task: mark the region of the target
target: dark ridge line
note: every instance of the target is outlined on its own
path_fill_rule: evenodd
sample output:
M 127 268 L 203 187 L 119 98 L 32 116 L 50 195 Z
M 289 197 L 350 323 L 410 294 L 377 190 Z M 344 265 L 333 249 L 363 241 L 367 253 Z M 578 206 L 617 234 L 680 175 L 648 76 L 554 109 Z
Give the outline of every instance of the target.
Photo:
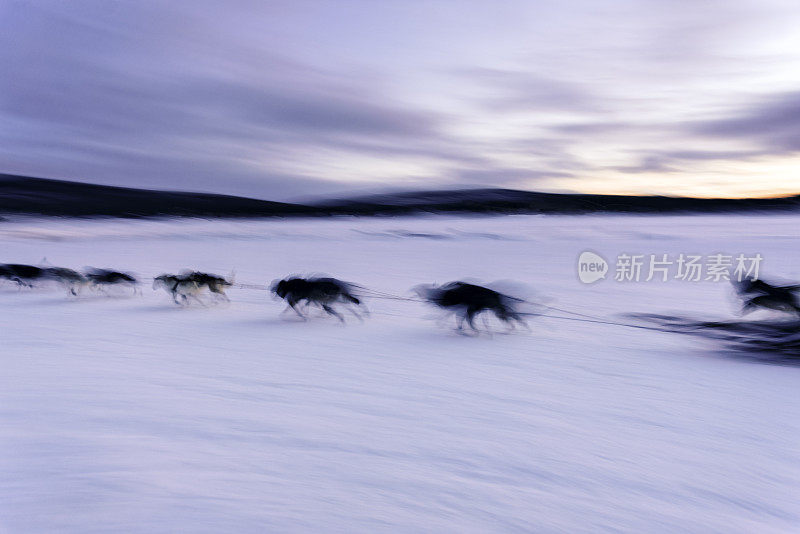
M 475 189 L 413 192 L 366 196 L 348 199 L 336 199 L 306 204 L 278 202 L 218 194 L 149 190 L 0 174 L 0 215 L 35 215 L 73 217 L 103 217 L 144 218 L 168 216 L 222 218 L 292 217 L 323 217 L 341 215 L 372 216 L 408 215 L 423 213 L 522 214 L 588 214 L 593 213 L 654 214 L 760 212 L 791 211 L 800 209 L 800 195 L 776 198 L 750 198 L 740 199 L 543 193 L 503 189 Z

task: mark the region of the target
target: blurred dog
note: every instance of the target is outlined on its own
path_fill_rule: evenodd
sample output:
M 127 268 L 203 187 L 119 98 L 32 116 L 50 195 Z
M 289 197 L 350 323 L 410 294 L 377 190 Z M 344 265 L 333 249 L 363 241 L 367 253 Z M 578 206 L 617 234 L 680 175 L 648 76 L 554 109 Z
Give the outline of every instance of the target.
M 196 294 L 200 292 L 200 288 L 194 283 L 178 275 L 163 274 L 154 278 L 153 285 L 154 290 L 161 288 L 170 293 L 175 303 L 181 305 L 185 305 L 190 296 L 196 299 Z
M 800 285 L 773 285 L 761 280 L 751 280 L 747 279 L 740 282 L 733 281 L 735 289 L 743 301 L 742 314 L 746 314 L 758 309 L 770 309 L 800 315 L 800 304 L 796 292 L 800 289 Z
M 225 292 L 225 288 L 233 285 L 233 281 L 229 281 L 222 277 L 206 273 L 205 273 L 195 271 L 188 274 L 188 279 L 195 283 L 199 287 L 205 287 L 216 297 L 221 298 L 226 301 L 230 300 Z
M 52 281 L 62 285 L 73 295 L 77 295 L 79 292 L 88 282 L 87 278 L 78 272 L 69 268 L 57 267 L 42 267 L 19 264 L 2 264 L 0 267 L 0 277 L 17 283 L 21 287 L 34 287 L 34 283 L 38 281 Z
M 207 289 L 216 298 L 221 298 L 227 302 L 229 299 L 225 292 L 225 288 L 232 286 L 233 282 L 219 276 L 195 271 L 187 271 L 178 275 L 164 274 L 154 278 L 153 289 L 162 288 L 170 293 L 176 304 L 187 305 L 190 298 L 204 305 L 198 295 Z
M 89 283 L 88 279 L 80 273 L 72 269 L 60 267 L 44 267 L 42 278 L 51 280 L 62 285 L 72 295 L 77 296 L 81 289 Z
M 17 283 L 19 287 L 27 287 L 32 288 L 35 281 L 42 279 L 44 273 L 44 269 L 39 267 L 21 264 L 0 264 L 0 278 L 2 278 Z
M 516 323 L 530 329 L 515 307 L 524 300 L 508 296 L 488 288 L 459 281 L 454 281 L 441 286 L 429 285 L 416 286 L 414 290 L 419 297 L 434 305 L 455 315 L 457 324 L 457 330 L 462 331 L 465 320 L 474 333 L 479 331 L 474 323 L 475 317 L 485 312 L 491 312 L 501 321 L 509 326 L 513 330 Z M 484 323 L 488 332 L 489 328 L 487 319 L 483 315 Z
M 107 269 L 87 268 L 84 273 L 85 276 L 92 288 L 104 291 L 108 288 L 114 286 L 127 286 L 132 287 L 134 293 L 139 292 L 138 285 L 138 281 L 132 274 Z
M 337 318 L 344 323 L 344 317 L 333 307 L 337 303 L 343 303 L 348 305 L 348 310 L 363 321 L 362 315 L 357 311 L 356 307 L 360 308 L 363 312 L 367 312 L 362 303 L 353 293 L 353 285 L 334 278 L 323 277 L 319 278 L 306 278 L 294 277 L 274 282 L 271 287 L 271 291 L 277 296 L 285 300 L 288 304 L 287 309 L 291 308 L 302 318 L 307 321 L 307 316 L 296 306 L 301 303 L 305 303 L 305 308 L 312 304 L 318 306 L 328 314 Z

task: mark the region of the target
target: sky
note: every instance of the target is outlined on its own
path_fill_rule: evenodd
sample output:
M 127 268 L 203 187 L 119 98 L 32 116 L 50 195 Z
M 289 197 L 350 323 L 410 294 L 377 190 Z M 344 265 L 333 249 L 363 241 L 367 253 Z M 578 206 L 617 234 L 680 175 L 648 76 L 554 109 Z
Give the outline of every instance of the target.
M 472 1 L 370 0 L 237 2 L 175 1 L 0 1 L 0 172 L 146 188 L 214 192 L 284 200 L 390 190 L 498 187 L 557 192 L 710 196 L 771 196 L 800 192 L 800 2 L 761 0 Z

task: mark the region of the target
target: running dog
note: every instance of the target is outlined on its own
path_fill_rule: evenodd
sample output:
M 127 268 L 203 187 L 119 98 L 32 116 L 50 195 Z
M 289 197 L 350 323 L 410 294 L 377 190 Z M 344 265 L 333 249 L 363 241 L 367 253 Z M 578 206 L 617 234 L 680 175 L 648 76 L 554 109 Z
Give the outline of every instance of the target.
M 107 269 L 89 268 L 85 270 L 84 275 L 88 281 L 92 288 L 103 291 L 107 288 L 114 286 L 127 286 L 132 287 L 134 293 L 139 292 L 138 287 L 138 281 L 132 274 Z
M 458 331 L 463 331 L 463 326 L 465 321 L 474 332 L 479 332 L 474 323 L 475 316 L 486 312 L 492 312 L 499 320 L 508 325 L 513 330 L 516 323 L 530 329 L 516 308 L 517 304 L 525 301 L 498 292 L 485 287 L 458 281 L 454 281 L 440 286 L 430 285 L 415 286 L 414 290 L 419 297 L 432 304 L 455 315 Z M 489 331 L 488 322 L 484 316 L 484 324 Z
M 42 279 L 44 273 L 44 269 L 39 267 L 21 264 L 0 264 L 0 278 L 2 278 L 17 283 L 20 288 L 24 287 L 33 288 L 33 282 Z
M 0 267 L 0 277 L 17 283 L 19 287 L 34 287 L 34 282 L 41 281 L 52 281 L 62 285 L 73 295 L 77 295 L 81 288 L 87 284 L 87 278 L 76 271 L 67 268 L 59 267 L 41 267 L 19 264 L 2 264 Z
M 161 288 L 170 293 L 175 303 L 181 305 L 186 305 L 190 296 L 197 299 L 196 295 L 200 290 L 197 285 L 181 276 L 168 274 L 163 274 L 154 278 L 153 287 L 154 290 Z
M 187 278 L 201 288 L 206 287 L 215 298 L 220 298 L 227 302 L 231 301 L 225 293 L 225 288 L 233 286 L 233 282 L 222 277 L 211 274 L 194 271 L 195 272 L 188 273 Z
M 761 280 L 744 280 L 740 282 L 733 281 L 736 291 L 743 300 L 742 314 L 746 314 L 758 309 L 770 309 L 800 315 L 800 305 L 796 292 L 800 289 L 800 285 L 787 285 L 783 286 L 773 285 Z
M 336 303 L 342 303 L 346 304 L 350 312 L 363 321 L 362 315 L 358 313 L 356 307 L 360 307 L 363 313 L 366 309 L 358 298 L 353 295 L 353 285 L 334 278 L 304 278 L 294 277 L 274 282 L 271 287 L 271 291 L 278 297 L 285 300 L 288 305 L 285 311 L 291 308 L 302 319 L 307 320 L 307 316 L 296 306 L 301 303 L 305 303 L 305 308 L 312 304 L 318 306 L 329 315 L 337 318 L 344 324 L 344 317 L 333 308 Z
M 60 267 L 45 267 L 41 278 L 53 281 L 62 285 L 72 296 L 77 296 L 81 289 L 89 283 L 88 279 L 80 273 L 72 269 Z
M 154 278 L 153 289 L 161 288 L 170 293 L 175 303 L 181 305 L 187 305 L 190 298 L 204 305 L 198 295 L 206 289 L 217 298 L 230 301 L 225 292 L 225 288 L 232 286 L 233 282 L 215 275 L 194 271 L 187 271 L 178 275 L 164 274 Z

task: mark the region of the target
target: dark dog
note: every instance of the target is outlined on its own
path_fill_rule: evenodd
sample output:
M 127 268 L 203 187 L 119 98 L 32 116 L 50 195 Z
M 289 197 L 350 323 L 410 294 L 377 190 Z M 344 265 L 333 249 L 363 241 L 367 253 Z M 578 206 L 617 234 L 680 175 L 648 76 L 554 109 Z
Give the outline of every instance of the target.
M 745 280 L 740 282 L 734 282 L 737 293 L 743 300 L 742 314 L 746 314 L 757 309 L 771 309 L 800 315 L 800 305 L 796 293 L 800 289 L 800 285 L 788 285 L 780 286 L 770 284 L 762 280 Z
M 35 266 L 20 264 L 0 264 L 0 277 L 17 283 L 19 287 L 33 287 L 33 282 L 42 279 L 44 274 L 44 269 Z
M 276 282 L 270 287 L 273 293 L 286 301 L 288 305 L 287 310 L 290 308 L 296 312 L 298 316 L 306 320 L 306 315 L 296 306 L 303 301 L 306 308 L 312 304 L 319 306 L 329 315 L 337 317 L 340 321 L 344 322 L 344 317 L 334 309 L 334 305 L 338 302 L 348 304 L 349 311 L 361 320 L 363 318 L 352 305 L 363 307 L 362 303 L 353 293 L 353 285 L 333 278 L 305 278 L 293 277 Z
M 170 293 L 174 301 L 180 305 L 187 305 L 190 298 L 195 300 L 201 304 L 204 304 L 198 296 L 205 288 L 217 298 L 221 298 L 226 301 L 230 301 L 225 292 L 225 288 L 233 285 L 233 283 L 221 277 L 211 274 L 194 271 L 187 271 L 177 275 L 164 274 L 154 278 L 153 289 L 161 287 Z
M 65 287 L 70 294 L 77 296 L 81 289 L 89 283 L 88 279 L 77 271 L 68 268 L 58 267 L 45 267 L 43 270 L 42 278 L 56 282 Z
M 414 290 L 421 298 L 438 307 L 455 314 L 458 330 L 462 331 L 465 320 L 473 331 L 479 332 L 474 323 L 475 317 L 484 312 L 491 312 L 501 321 L 514 329 L 517 323 L 529 329 L 527 324 L 516 309 L 516 305 L 524 301 L 503 294 L 485 287 L 458 281 L 454 281 L 441 286 L 427 285 L 417 286 Z M 484 315 L 484 323 L 488 331 L 488 323 Z
M 138 280 L 131 274 L 105 269 L 90 268 L 85 271 L 84 275 L 93 288 L 98 289 L 102 291 L 111 286 L 129 286 L 133 288 L 134 293 L 138 293 Z
M 0 266 L 0 277 L 15 282 L 21 287 L 34 287 L 34 282 L 41 281 L 52 281 L 61 284 L 73 295 L 77 295 L 82 286 L 86 285 L 87 281 L 86 277 L 71 269 L 60 267 L 40 267 L 28 265 L 16 264 L 4 264 Z

